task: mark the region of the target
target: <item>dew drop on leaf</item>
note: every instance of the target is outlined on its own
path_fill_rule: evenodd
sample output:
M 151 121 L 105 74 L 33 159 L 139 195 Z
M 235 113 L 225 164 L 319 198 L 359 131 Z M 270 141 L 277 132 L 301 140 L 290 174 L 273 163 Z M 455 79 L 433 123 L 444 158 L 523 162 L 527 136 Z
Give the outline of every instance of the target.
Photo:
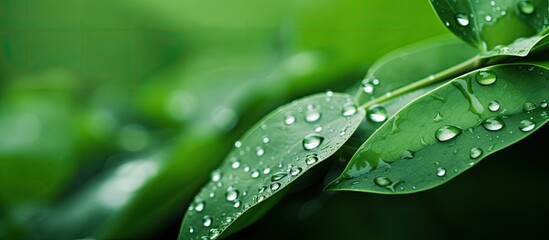
M 236 148 L 240 148 L 242 143 L 240 141 L 236 141 L 234 145 Z
M 281 172 L 277 173 L 276 173 L 271 176 L 271 181 L 276 182 L 274 181 L 278 181 L 282 179 L 287 176 L 287 173 Z
M 263 174 L 268 174 L 272 171 L 271 170 L 270 168 L 266 168 L 263 170 Z
M 462 130 L 461 128 L 454 126 L 449 125 L 446 125 L 442 126 L 438 129 L 437 130 L 435 134 L 436 139 L 441 142 L 449 141 L 450 140 L 461 134 Z
M 475 76 L 476 80 L 480 85 L 484 85 L 485 86 L 490 85 L 496 82 L 497 78 L 497 74 L 491 70 L 480 70 L 482 71 L 478 71 Z
M 221 179 L 221 175 L 220 171 L 219 171 L 215 170 L 217 171 L 212 172 L 211 177 L 211 181 L 216 182 L 217 182 Z
M 522 12 L 524 14 L 531 14 L 535 11 L 535 7 L 533 3 L 529 0 L 523 0 L 518 3 L 518 7 L 521 13 Z
M 502 129 L 505 125 L 503 119 L 499 117 L 491 117 L 487 119 L 486 119 L 482 124 L 485 129 L 491 131 L 497 131 Z
M 295 123 L 296 121 L 296 120 L 295 116 L 291 115 L 286 115 L 284 119 L 284 123 L 287 125 L 291 125 Z
M 385 108 L 381 106 L 374 106 L 372 107 L 367 110 L 368 119 L 374 122 L 384 122 L 387 118 L 388 117 L 387 112 Z
M 524 102 L 522 108 L 523 106 L 523 111 L 526 112 L 530 112 L 536 109 L 537 107 L 535 103 L 529 101 L 525 101 L 527 102 Z
M 266 144 L 270 142 L 270 138 L 266 136 L 264 136 L 262 140 L 264 144 L 265 143 Z
M 318 161 L 318 158 L 316 154 L 310 154 L 305 157 L 305 162 L 307 165 L 311 165 Z
M 547 101 L 543 100 L 542 102 L 541 100 L 540 107 L 542 108 L 546 108 L 548 105 Z
M 234 169 L 238 169 L 236 168 L 240 167 L 240 162 L 238 161 L 234 161 L 231 165 L 231 167 Z
M 189 227 L 188 233 L 189 232 L 190 233 L 194 233 L 194 228 L 193 227 Z
M 238 201 L 238 200 L 234 202 L 233 205 L 234 208 L 237 208 L 241 206 L 241 201 Z
M 196 204 L 194 207 L 195 211 L 200 212 L 204 210 L 205 208 L 205 202 L 202 201 L 197 203 Z
M 342 114 L 343 116 L 348 117 L 354 115 L 357 111 L 357 109 L 354 103 L 346 103 L 343 107 Z
M 227 190 L 226 195 L 226 199 L 231 202 L 236 200 L 237 199 L 239 195 L 239 191 L 233 188 L 234 187 L 229 187 Z
M 275 191 L 279 189 L 281 185 L 280 183 L 276 182 L 274 184 L 273 182 L 270 186 L 271 191 Z
M 316 109 L 315 109 L 313 105 L 308 105 L 307 107 L 307 111 L 305 115 L 305 120 L 310 123 L 318 121 L 321 117 L 321 113 Z
M 456 21 L 459 25 L 464 27 L 469 25 L 469 19 L 467 15 L 462 13 L 457 13 L 455 17 L 456 17 Z
M 257 147 L 256 150 L 256 155 L 259 157 L 263 156 L 265 152 L 265 150 L 261 147 Z
M 216 228 L 214 228 L 210 230 L 209 239 L 213 239 L 217 238 L 220 234 L 221 232 L 222 231 Z
M 530 120 L 522 120 L 519 124 L 519 129 L 524 132 L 528 132 L 534 129 L 536 125 L 535 122 L 534 122 Z
M 306 150 L 312 150 L 320 146 L 320 145 L 324 139 L 324 138 L 316 134 L 310 134 L 305 137 L 302 142 L 303 148 Z
M 440 177 L 442 177 L 446 175 L 446 169 L 442 168 L 439 167 L 437 170 L 437 171 L 436 175 Z
M 255 179 L 259 177 L 260 174 L 258 170 L 252 170 L 251 174 L 251 178 Z
M 392 184 L 392 182 L 389 178 L 385 177 L 378 177 L 374 179 L 374 183 L 378 186 L 382 187 L 386 187 Z
M 208 227 L 211 226 L 211 225 L 213 221 L 212 217 L 208 216 L 204 216 L 203 218 L 203 222 L 202 222 L 204 227 Z
M 470 158 L 472 159 L 476 159 L 480 157 L 483 153 L 483 150 L 481 148 L 475 147 L 470 150 Z
M 290 173 L 292 176 L 296 176 L 301 173 L 302 169 L 299 167 L 292 167 Z
M 493 112 L 495 112 L 499 110 L 501 105 L 500 104 L 498 101 L 494 100 L 493 100 L 491 101 L 490 101 L 488 105 L 488 109 Z
M 409 160 L 414 158 L 414 152 L 407 150 L 405 150 L 402 154 L 402 159 L 406 159 Z

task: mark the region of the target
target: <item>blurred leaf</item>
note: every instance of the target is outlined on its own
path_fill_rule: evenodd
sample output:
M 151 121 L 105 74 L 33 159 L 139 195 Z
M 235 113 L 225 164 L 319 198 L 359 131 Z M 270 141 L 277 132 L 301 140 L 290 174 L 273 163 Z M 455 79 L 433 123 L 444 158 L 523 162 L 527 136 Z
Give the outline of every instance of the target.
M 546 110 L 549 93 L 547 92 L 549 71 L 545 68 L 532 65 L 501 65 L 478 70 L 457 78 L 415 100 L 397 113 L 381 127 L 362 145 L 339 178 L 328 186 L 328 190 L 344 190 L 383 193 L 408 193 L 429 189 L 444 183 L 471 167 L 485 157 L 522 139 L 547 122 L 548 118 Z
M 466 0 L 460 1 L 438 0 L 430 0 L 431 3 L 445 26 L 461 39 L 482 51 L 490 50 L 499 45 L 507 45 L 519 38 L 532 36 L 545 30 L 549 25 L 549 15 L 548 2 L 544 0 L 515 0 L 481 1 Z
M 364 111 L 357 110 L 351 98 L 345 95 L 329 93 L 325 94 L 319 94 L 304 98 L 282 107 L 264 118 L 247 132 L 241 140 L 235 143 L 235 148 L 228 156 L 220 168 L 212 172 L 210 181 L 195 198 L 185 217 L 182 225 L 180 239 L 198 239 L 204 236 L 217 237 L 246 211 L 278 192 L 295 180 L 310 168 L 332 155 L 351 135 L 364 117 Z

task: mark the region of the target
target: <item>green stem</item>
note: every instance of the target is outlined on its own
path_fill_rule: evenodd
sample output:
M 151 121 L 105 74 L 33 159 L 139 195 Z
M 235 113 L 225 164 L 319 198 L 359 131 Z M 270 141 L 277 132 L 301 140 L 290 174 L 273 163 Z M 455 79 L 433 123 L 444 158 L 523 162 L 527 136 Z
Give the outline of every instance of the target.
M 486 63 L 483 58 L 477 55 L 476 56 L 461 63 L 433 75 L 431 75 L 423 79 L 403 87 L 387 93 L 382 96 L 369 101 L 364 104 L 360 106 L 360 108 L 367 109 L 372 106 L 392 99 L 398 97 L 402 95 L 421 88 L 462 74 L 473 70 Z

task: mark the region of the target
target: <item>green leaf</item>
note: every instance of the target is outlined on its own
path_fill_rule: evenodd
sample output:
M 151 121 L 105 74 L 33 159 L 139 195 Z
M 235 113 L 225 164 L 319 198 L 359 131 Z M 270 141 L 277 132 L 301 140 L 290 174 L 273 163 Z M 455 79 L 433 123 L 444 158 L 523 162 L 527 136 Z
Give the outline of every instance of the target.
M 238 218 L 255 206 L 281 191 L 305 172 L 337 151 L 352 134 L 363 119 L 365 114 L 363 110 L 357 109 L 349 95 L 328 93 L 307 97 L 284 106 L 267 116 L 247 132 L 241 140 L 235 143 L 235 147 L 229 154 L 222 165 L 211 174 L 211 179 L 194 199 L 184 219 L 180 235 L 180 239 L 200 239 L 204 236 L 216 238 Z
M 409 45 L 391 52 L 381 58 L 371 66 L 361 86 L 362 91 L 368 100 L 374 99 L 380 97 L 389 92 L 428 77 L 433 74 L 440 72 L 451 67 L 467 60 L 478 54 L 478 51 L 464 43 L 455 39 L 445 36 L 426 40 L 418 43 Z
M 380 127 L 357 151 L 340 177 L 328 186 L 328 190 L 345 190 L 384 193 L 408 193 L 428 189 L 444 183 L 471 167 L 485 157 L 518 141 L 533 132 L 547 122 L 547 101 L 549 97 L 549 69 L 532 65 L 509 64 L 490 67 L 472 72 L 457 78 L 415 100 L 398 112 Z
M 510 0 L 488 1 L 478 1 L 466 0 L 460 1 L 438 0 L 431 0 L 432 5 L 445 26 L 464 41 L 478 48 L 483 51 L 487 51 L 499 45 L 507 45 L 519 38 L 532 36 L 545 30 L 549 25 L 549 15 L 548 2 L 544 0 Z
M 537 35 L 532 37 L 526 38 L 520 38 L 508 45 L 504 46 L 497 46 L 493 49 L 487 52 L 483 52 L 480 56 L 484 58 L 488 58 L 498 56 L 513 56 L 524 57 L 531 53 L 530 52 L 541 48 L 545 46 L 549 43 L 549 38 L 547 33 L 546 35 L 540 36 Z

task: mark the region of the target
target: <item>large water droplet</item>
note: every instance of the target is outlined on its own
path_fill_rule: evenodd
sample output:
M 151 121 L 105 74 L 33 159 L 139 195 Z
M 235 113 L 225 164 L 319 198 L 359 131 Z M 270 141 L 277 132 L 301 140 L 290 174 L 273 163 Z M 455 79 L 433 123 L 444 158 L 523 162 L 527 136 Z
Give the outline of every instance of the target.
M 384 122 L 387 118 L 387 112 L 385 108 L 381 106 L 374 106 L 370 108 L 369 108 L 367 112 L 368 112 L 368 117 L 371 121 L 376 122 Z
M 287 176 L 287 173 L 281 172 L 280 172 L 273 174 L 271 177 L 271 181 L 278 181 L 282 179 Z
M 205 208 L 205 202 L 201 201 L 202 202 L 197 202 L 194 207 L 194 209 L 198 212 L 200 212 L 204 210 Z
M 499 117 L 491 117 L 487 119 L 486 119 L 482 124 L 485 129 L 491 131 L 497 131 L 502 129 L 505 125 L 503 119 Z
M 273 182 L 270 186 L 271 191 L 275 191 L 279 189 L 281 185 L 280 183 L 276 182 L 274 184 Z
M 264 155 L 265 151 L 262 147 L 258 146 L 256 149 L 256 155 L 260 157 Z
M 497 74 L 491 70 L 481 70 L 477 72 L 475 76 L 476 80 L 480 85 L 484 85 L 485 86 L 490 85 L 496 82 L 497 78 Z
M 208 227 L 211 226 L 211 225 L 213 221 L 212 217 L 208 216 L 204 216 L 203 219 L 203 225 L 204 227 Z
M 302 169 L 299 167 L 292 167 L 290 173 L 292 176 L 295 176 L 301 173 Z
M 447 171 L 443 168 L 438 168 L 437 171 L 436 175 L 440 177 L 441 177 L 445 176 L 446 172 Z
M 524 14 L 530 14 L 534 12 L 535 10 L 535 6 L 531 1 L 527 0 L 523 0 L 518 3 L 518 7 L 520 11 Z
M 462 130 L 461 128 L 453 126 L 448 125 L 444 125 L 438 129 L 437 130 L 435 134 L 436 139 L 439 141 L 444 142 L 452 139 L 461 134 Z
M 469 19 L 467 15 L 462 13 L 460 13 L 456 14 L 456 20 L 459 25 L 464 26 L 464 27 L 469 25 Z
M 296 120 L 295 116 L 291 115 L 286 115 L 284 119 L 284 123 L 287 125 L 291 125 L 295 123 L 296 121 Z
M 357 111 L 356 105 L 353 103 L 346 103 L 343 107 L 342 111 L 342 115 L 346 117 L 354 115 Z
M 385 177 L 378 177 L 374 179 L 374 183 L 378 186 L 382 187 L 386 187 L 392 184 L 392 182 L 389 178 Z
M 472 159 L 476 159 L 480 157 L 483 153 L 483 150 L 481 148 L 475 147 L 470 150 L 470 158 Z
M 320 146 L 320 145 L 324 139 L 324 138 L 316 134 L 310 134 L 305 137 L 302 142 L 303 148 L 306 150 L 312 150 Z
M 534 129 L 536 125 L 535 122 L 534 122 L 530 120 L 522 120 L 519 124 L 519 129 L 524 132 L 528 132 Z
M 305 162 L 307 165 L 311 165 L 317 162 L 318 160 L 318 158 L 316 154 L 310 154 L 305 157 Z
M 523 103 L 523 111 L 526 112 L 530 112 L 536 109 L 537 107 L 535 103 L 528 101 L 527 101 Z
M 226 199 L 231 202 L 236 200 L 237 199 L 239 195 L 239 191 L 232 187 L 229 187 L 227 190 L 226 195 Z
M 501 105 L 500 104 L 498 101 L 494 100 L 493 100 L 491 101 L 490 101 L 488 105 L 488 109 L 493 112 L 495 112 L 499 110 Z

